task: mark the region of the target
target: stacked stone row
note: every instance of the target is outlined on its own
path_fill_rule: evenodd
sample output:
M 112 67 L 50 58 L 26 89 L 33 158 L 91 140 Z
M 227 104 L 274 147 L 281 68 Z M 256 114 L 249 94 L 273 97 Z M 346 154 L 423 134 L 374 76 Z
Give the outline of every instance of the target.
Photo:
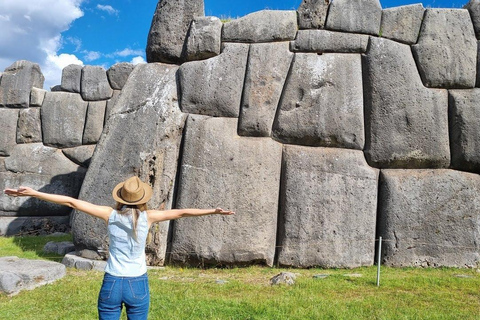
M 103 129 L 105 120 L 134 65 L 124 63 L 116 64 L 107 71 L 101 67 L 73 65 L 67 66 L 63 71 L 61 84 L 49 91 L 43 90 L 44 78 L 38 65 L 28 61 L 17 61 L 3 72 L 0 79 L 0 125 L 2 132 L 0 139 L 0 188 L 27 185 L 43 191 L 78 196 L 87 168 Z M 0 216 L 61 216 L 70 214 L 69 208 L 54 205 L 32 199 L 26 202 L 24 199 L 4 197 L 0 205 Z M 1 230 L 6 234 L 14 230 Z
M 150 203 L 152 207 L 227 207 L 238 212 L 234 217 L 205 217 L 159 224 L 152 229 L 153 241 L 147 249 L 149 264 L 163 264 L 167 258 L 173 263 L 210 265 L 263 263 L 299 267 L 354 267 L 373 264 L 376 237 L 385 238 L 384 262 L 391 265 L 474 266 L 479 262 L 479 156 L 475 146 L 478 139 L 477 46 L 477 1 L 469 1 L 468 10 L 428 9 L 415 5 L 382 10 L 378 0 L 303 1 L 297 11 L 262 11 L 225 23 L 214 17 L 203 17 L 203 1 L 191 0 L 181 6 L 175 1 L 161 0 L 157 8 L 148 39 L 147 58 L 150 63 L 134 69 L 111 111 L 85 178 L 79 197 L 100 204 L 112 205 L 109 194 L 115 183 L 134 173 L 152 185 L 156 195 Z M 73 232 L 77 247 L 104 251 L 108 244 L 104 223 L 77 211 L 73 217 Z
M 189 116 L 186 128 L 177 205 L 185 207 L 213 204 L 212 195 L 245 214 L 242 226 L 223 220 L 220 229 L 216 220 L 174 222 L 171 260 L 183 263 L 238 263 L 254 261 L 299 267 L 348 267 L 372 264 L 376 235 L 386 239 L 384 262 L 393 265 L 424 265 L 475 266 L 480 259 L 478 239 L 480 168 L 478 117 L 480 99 L 477 78 L 477 42 L 480 7 L 478 1 L 472 1 L 463 9 L 426 9 L 420 4 L 382 10 L 379 1 L 326 1 L 304 0 L 297 11 L 260 11 L 223 24 L 211 17 L 194 17 L 188 32 L 176 43 L 165 41 L 155 48 L 154 23 L 161 16 L 157 10 L 149 37 L 150 61 L 182 63 L 179 69 L 180 108 L 184 112 L 203 116 Z M 204 187 L 219 176 L 222 184 Z M 223 236 L 221 241 L 214 240 L 220 232 Z

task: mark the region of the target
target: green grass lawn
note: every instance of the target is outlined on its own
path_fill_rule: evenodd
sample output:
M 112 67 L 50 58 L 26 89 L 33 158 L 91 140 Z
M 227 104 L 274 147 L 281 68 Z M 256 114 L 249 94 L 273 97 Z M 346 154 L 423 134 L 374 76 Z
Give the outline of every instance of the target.
M 220 269 L 202 269 L 167 267 L 163 269 L 149 270 L 151 297 L 150 319 L 439 319 L 480 319 L 480 274 L 477 270 L 444 268 L 436 269 L 403 268 L 399 269 L 381 267 L 381 287 L 376 287 L 376 267 L 360 268 L 350 270 L 338 269 L 301 269 L 291 270 L 263 267 Z M 101 284 L 102 272 L 82 271 L 70 269 L 64 278 L 54 283 L 10 297 L 0 294 L 0 319 L 95 319 L 97 294 Z M 59 259 L 55 257 L 42 257 L 38 248 L 52 239 L 0 238 L 0 256 L 13 255 L 29 258 Z M 295 286 L 270 286 L 269 279 L 283 270 L 298 273 Z M 326 278 L 313 277 L 325 273 Z

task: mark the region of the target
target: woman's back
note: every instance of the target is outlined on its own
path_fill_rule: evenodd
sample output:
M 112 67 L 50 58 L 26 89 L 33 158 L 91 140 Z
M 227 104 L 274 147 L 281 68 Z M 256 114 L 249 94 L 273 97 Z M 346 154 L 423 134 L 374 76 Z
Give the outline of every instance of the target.
M 105 271 L 115 276 L 126 277 L 135 277 L 144 274 L 147 270 L 145 256 L 145 246 L 148 233 L 148 224 L 147 213 L 144 211 L 139 213 L 135 230 L 134 229 L 133 217 L 132 214 L 120 214 L 117 210 L 113 210 L 108 221 L 108 230 L 110 242 L 109 247 L 109 256 Z

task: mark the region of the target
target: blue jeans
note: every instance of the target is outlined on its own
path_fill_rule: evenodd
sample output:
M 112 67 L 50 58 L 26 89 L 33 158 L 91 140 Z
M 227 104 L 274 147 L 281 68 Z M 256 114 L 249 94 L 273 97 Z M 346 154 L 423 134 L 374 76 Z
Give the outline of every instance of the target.
M 98 300 L 98 311 L 100 320 L 116 320 L 120 319 L 122 309 L 122 305 L 125 305 L 128 319 L 133 320 L 147 319 L 148 315 L 150 298 L 148 280 L 147 274 L 137 277 L 118 277 L 105 273 L 101 289 L 100 290 Z

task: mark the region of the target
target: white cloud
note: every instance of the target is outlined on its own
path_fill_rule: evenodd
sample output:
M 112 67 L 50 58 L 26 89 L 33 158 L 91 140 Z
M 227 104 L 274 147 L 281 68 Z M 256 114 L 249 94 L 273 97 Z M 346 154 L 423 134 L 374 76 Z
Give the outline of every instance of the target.
M 142 50 L 134 50 L 127 48 L 120 51 L 117 51 L 112 55 L 117 56 L 124 57 L 136 55 L 141 55 L 145 52 Z
M 111 15 L 118 15 L 118 12 L 120 12 L 112 7 L 113 6 L 107 5 L 101 5 L 99 4 L 95 7 L 98 9 L 102 11 L 104 11 Z
M 85 51 L 82 53 L 86 54 L 84 56 L 85 60 L 89 62 L 99 59 L 102 55 L 100 52 L 92 51 Z
M 146 63 L 145 59 L 141 56 L 136 56 L 138 57 L 134 57 L 131 61 L 130 63 L 137 65 L 136 64 Z
M 61 45 L 61 32 L 67 30 L 73 21 L 83 16 L 79 5 L 85 0 L 0 0 L 0 31 L 0 72 L 18 60 L 28 60 L 39 64 L 46 79 L 45 88 L 49 88 L 52 84 L 59 84 L 61 77 L 61 71 L 59 76 L 58 70 L 66 60 L 81 62 L 73 55 L 56 55 Z

